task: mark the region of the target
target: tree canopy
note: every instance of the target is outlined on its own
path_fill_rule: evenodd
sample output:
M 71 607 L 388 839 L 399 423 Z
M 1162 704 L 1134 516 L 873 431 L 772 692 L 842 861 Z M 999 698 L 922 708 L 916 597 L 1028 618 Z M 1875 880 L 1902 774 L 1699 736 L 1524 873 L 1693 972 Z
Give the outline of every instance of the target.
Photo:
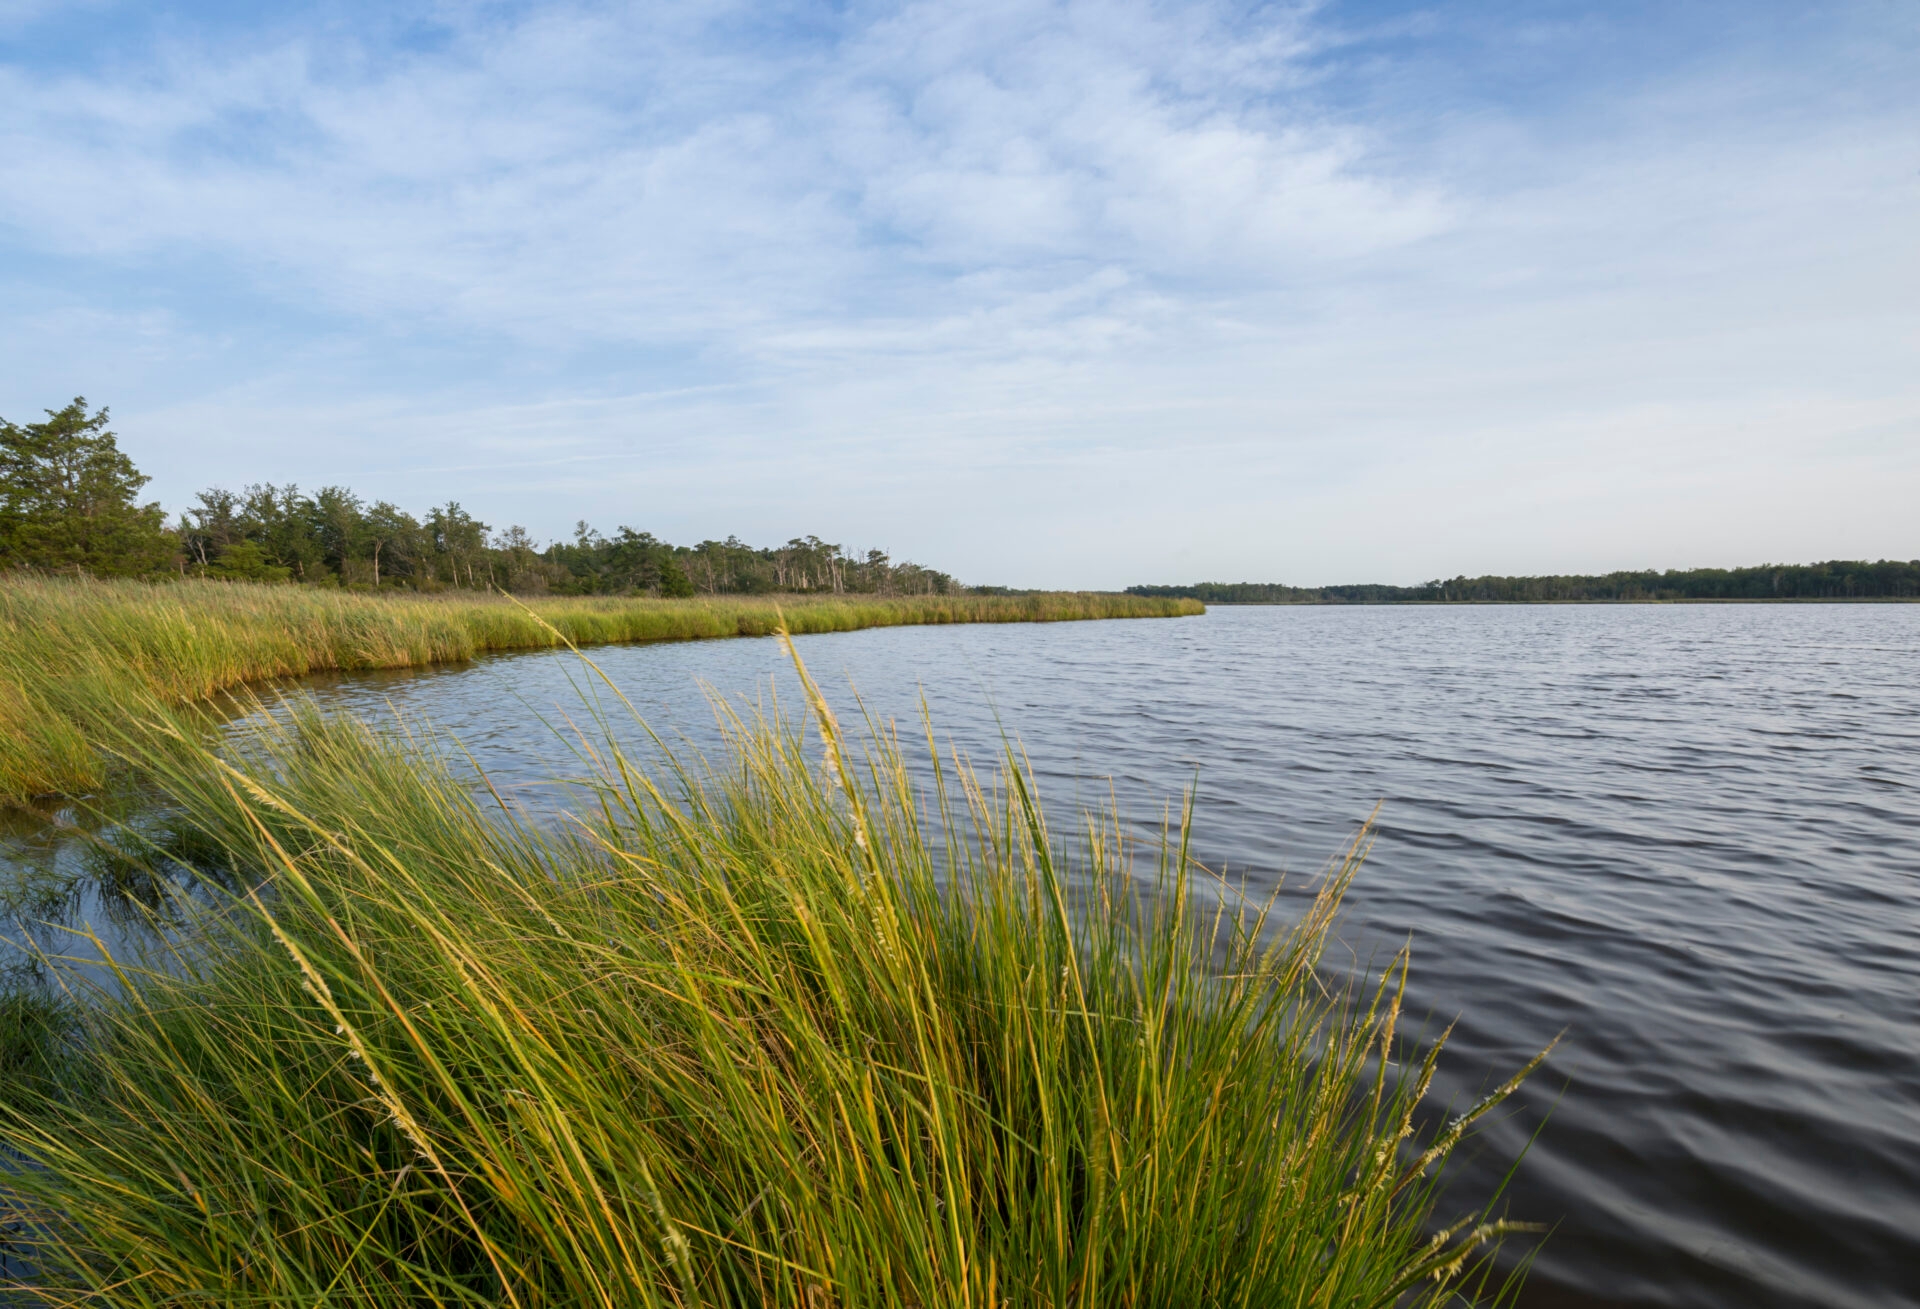
M 292 484 L 207 488 L 170 529 L 159 503 L 138 501 L 148 480 L 118 446 L 106 407 L 91 413 L 83 396 L 38 423 L 0 421 L 0 569 L 25 567 L 117 577 L 178 573 L 230 580 L 391 589 L 495 588 L 523 593 L 685 596 L 785 592 L 944 594 L 962 589 L 951 575 L 873 550 L 854 552 L 810 534 L 773 547 L 751 547 L 734 536 L 683 547 L 623 524 L 609 536 L 580 521 L 571 540 L 541 545 L 520 525 L 497 531 L 452 499 L 417 516 L 383 499 L 369 503 L 343 485 L 326 485 L 309 494 Z M 1603 575 L 1454 577 L 1408 586 L 1369 583 L 1316 587 L 1247 582 L 1133 586 L 1133 595 L 1194 598 L 1210 603 L 1347 603 L 1920 598 L 1920 561 L 1881 560 L 1718 569 L 1620 571 Z
M 89 414 L 86 398 L 77 397 L 61 410 L 47 410 L 45 422 L 19 424 L 0 418 L 0 567 L 34 567 L 55 570 L 79 570 L 101 576 L 136 576 L 167 569 L 177 547 L 158 502 L 139 503 L 136 496 L 149 479 L 138 472 L 108 427 L 108 409 Z
M 944 594 L 961 589 L 950 575 L 872 550 L 856 555 L 812 535 L 779 546 L 757 549 L 734 537 L 681 547 L 624 524 L 609 536 L 580 521 L 571 540 L 541 545 L 520 525 L 497 531 L 453 500 L 416 516 L 387 501 L 367 502 L 344 486 L 325 486 L 308 495 L 295 486 L 260 483 L 237 492 L 215 487 L 202 492 L 180 520 L 178 535 L 186 572 L 214 577 L 390 589 L 497 588 L 525 594 L 643 594 L 669 597 L 780 592 Z
M 608 537 L 581 521 L 571 541 L 541 545 L 520 525 L 497 532 L 452 499 L 417 516 L 386 500 L 368 502 L 343 485 L 328 485 L 308 494 L 293 484 L 254 483 L 237 492 L 221 487 L 207 488 L 171 528 L 158 502 L 140 503 L 137 493 L 150 481 L 119 448 L 105 407 L 94 413 L 79 396 L 40 423 L 18 424 L 0 418 L 0 567 L 82 572 L 100 576 L 195 575 L 216 579 L 389 589 L 496 588 L 526 593 L 686 596 L 786 591 L 893 594 L 944 594 L 961 589 L 950 575 L 872 550 L 856 555 L 811 535 L 771 548 L 750 547 L 734 537 L 681 547 L 625 525 Z

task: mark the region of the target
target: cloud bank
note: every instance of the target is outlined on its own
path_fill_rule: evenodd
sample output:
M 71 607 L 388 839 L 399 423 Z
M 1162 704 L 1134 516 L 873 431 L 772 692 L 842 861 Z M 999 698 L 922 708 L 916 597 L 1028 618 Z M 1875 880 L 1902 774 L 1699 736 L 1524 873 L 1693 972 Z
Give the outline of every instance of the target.
M 964 6 L 577 5 L 289 9 L 258 23 L 188 10 L 0 8 L 0 281 L 8 300 L 0 412 L 17 418 L 81 392 L 112 404 L 125 442 L 174 505 L 211 481 L 341 482 L 406 503 L 453 494 L 488 520 L 558 536 L 579 516 L 689 539 L 732 532 L 766 541 L 809 530 L 1010 584 L 1107 586 L 1201 576 L 1311 582 L 1917 552 L 1910 506 L 1920 486 L 1920 272 L 1915 19 L 1897 7 L 1730 7 L 1697 31 L 1658 10 L 1527 8 L 1519 21 L 1327 6 L 1001 2 Z

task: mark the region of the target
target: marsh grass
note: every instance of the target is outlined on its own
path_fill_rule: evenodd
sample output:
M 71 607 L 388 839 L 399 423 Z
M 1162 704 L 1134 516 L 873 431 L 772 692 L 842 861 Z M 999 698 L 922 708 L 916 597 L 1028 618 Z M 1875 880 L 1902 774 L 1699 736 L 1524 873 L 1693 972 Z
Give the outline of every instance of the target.
M 172 707 L 198 703 L 245 684 L 321 671 L 396 668 L 465 660 L 489 651 L 603 643 L 770 635 L 782 620 L 797 634 L 905 624 L 1044 621 L 1199 614 L 1199 602 L 1092 593 L 987 596 L 710 598 L 682 600 L 588 598 L 521 601 L 495 596 L 411 596 L 202 581 L 153 584 L 17 576 L 0 579 L 0 802 L 97 790 L 107 771 L 94 739 L 131 704 L 151 699 Z
M 302 710 L 268 721 L 244 758 L 221 763 L 164 729 L 127 728 L 116 747 L 144 758 L 231 895 L 170 967 L 124 968 L 82 1008 L 81 1067 L 0 1111 L 0 1147 L 25 1164 L 12 1181 L 16 1256 L 38 1271 L 19 1294 L 53 1305 L 617 1305 L 849 1307 L 1382 1306 L 1495 1301 L 1488 1253 L 1506 1229 L 1485 1212 L 1438 1221 L 1436 1179 L 1450 1149 L 1517 1081 L 1449 1125 L 1421 1109 L 1439 1047 L 1407 1063 L 1397 1030 L 1405 961 L 1355 988 L 1320 967 L 1338 905 L 1366 850 L 1364 837 L 1326 873 L 1303 917 L 1283 924 L 1189 862 L 1184 819 L 1142 848 L 1106 813 L 1053 834 L 1015 753 L 987 777 L 932 747 L 917 786 L 894 737 L 875 727 L 855 750 L 802 670 L 812 730 L 726 714 L 727 753 L 645 775 L 609 743 L 566 822 L 531 821 L 430 740 Z

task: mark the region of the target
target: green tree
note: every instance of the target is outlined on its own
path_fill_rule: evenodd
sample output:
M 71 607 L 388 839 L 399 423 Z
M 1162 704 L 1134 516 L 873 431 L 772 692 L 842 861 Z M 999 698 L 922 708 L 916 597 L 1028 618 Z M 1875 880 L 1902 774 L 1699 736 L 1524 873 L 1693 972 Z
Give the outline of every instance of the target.
M 364 505 L 356 495 L 343 486 L 323 486 L 307 501 L 308 533 L 321 547 L 323 563 L 343 581 L 360 579 L 350 577 L 352 566 L 366 549 Z
M 133 577 L 167 568 L 176 553 L 176 539 L 167 529 L 159 503 L 138 504 L 135 496 L 150 479 L 140 474 L 108 428 L 108 409 L 90 415 L 83 396 L 61 410 L 47 410 L 47 421 L 21 425 L 0 418 L 0 565 L 82 570 L 100 575 Z
M 477 587 L 474 566 L 476 558 L 484 565 L 489 525 L 474 519 L 455 501 L 449 501 L 445 507 L 431 510 L 425 523 L 436 553 L 449 570 L 449 581 L 456 586 Z
M 687 573 L 679 562 L 670 555 L 661 560 L 659 568 L 660 578 L 659 589 L 662 596 L 670 598 L 687 598 L 695 595 L 695 589 Z
M 245 539 L 258 544 L 269 563 L 286 568 L 297 581 L 312 581 L 324 570 L 325 546 L 314 532 L 312 502 L 292 483 L 282 486 L 263 483 L 245 486 L 241 514 Z
M 189 565 L 203 572 L 229 547 L 243 538 L 245 526 L 242 520 L 242 502 L 239 496 L 221 487 L 213 487 L 199 493 L 196 504 L 181 515 L 179 535 Z
M 425 533 L 419 522 L 390 502 L 378 501 L 365 512 L 363 532 L 372 563 L 371 582 L 377 589 L 382 583 L 383 556 L 389 577 L 413 575 L 426 551 Z
M 263 582 L 283 582 L 290 580 L 291 572 L 287 567 L 272 564 L 257 543 L 250 541 L 238 541 L 224 548 L 215 560 L 203 570 L 206 576 L 228 580 Z

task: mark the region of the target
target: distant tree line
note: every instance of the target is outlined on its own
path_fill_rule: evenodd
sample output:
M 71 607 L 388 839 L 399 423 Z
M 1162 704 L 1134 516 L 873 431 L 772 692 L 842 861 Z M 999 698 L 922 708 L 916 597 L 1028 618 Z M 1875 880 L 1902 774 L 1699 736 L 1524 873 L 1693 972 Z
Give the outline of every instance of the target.
M 1834 561 L 1802 565 L 1769 564 L 1743 568 L 1615 572 L 1603 575 L 1490 576 L 1437 579 L 1416 585 L 1353 584 L 1318 587 L 1298 587 L 1269 583 L 1199 583 L 1188 586 L 1132 586 L 1127 592 L 1143 596 L 1190 597 L 1209 603 L 1298 604 L 1379 604 L 1421 602 L 1495 602 L 1870 599 L 1920 598 L 1920 561 Z
M 856 555 L 811 535 L 771 548 L 750 547 L 735 537 L 679 547 L 624 525 L 609 537 L 580 522 L 571 541 L 541 546 L 519 525 L 498 532 L 451 501 L 418 517 L 385 500 L 367 502 L 344 486 L 325 486 L 309 494 L 294 485 L 252 484 L 241 489 L 209 488 L 171 525 L 157 502 L 137 502 L 147 480 L 118 447 L 104 408 L 91 415 L 82 397 L 38 423 L 18 425 L 0 418 L 0 568 L 31 568 L 106 576 L 190 575 L 221 579 L 423 591 L 496 588 L 521 593 L 687 596 L 781 592 L 948 594 L 962 589 L 950 575 L 873 550 Z

